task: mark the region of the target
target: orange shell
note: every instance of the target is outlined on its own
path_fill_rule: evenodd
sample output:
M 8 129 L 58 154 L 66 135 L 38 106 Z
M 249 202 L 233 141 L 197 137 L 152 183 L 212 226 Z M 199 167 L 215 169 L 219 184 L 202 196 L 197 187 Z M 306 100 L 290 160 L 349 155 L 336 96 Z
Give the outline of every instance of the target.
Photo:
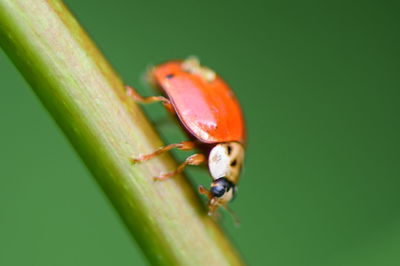
M 218 76 L 211 81 L 207 81 L 204 77 L 184 71 L 182 67 L 182 61 L 171 61 L 155 67 L 150 74 L 157 84 L 166 94 L 175 110 L 178 117 L 187 130 L 200 141 L 206 143 L 216 143 L 234 141 L 244 143 L 245 139 L 245 126 L 243 117 L 239 103 L 228 85 Z

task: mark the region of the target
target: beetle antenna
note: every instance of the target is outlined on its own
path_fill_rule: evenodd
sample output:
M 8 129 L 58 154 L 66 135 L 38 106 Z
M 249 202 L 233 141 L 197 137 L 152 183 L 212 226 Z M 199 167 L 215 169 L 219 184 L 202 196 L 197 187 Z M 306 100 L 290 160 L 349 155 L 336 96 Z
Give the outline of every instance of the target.
M 237 215 L 229 206 L 225 205 L 224 204 L 225 209 L 230 213 L 233 219 L 236 226 L 239 227 L 240 225 L 240 221 L 238 216 Z

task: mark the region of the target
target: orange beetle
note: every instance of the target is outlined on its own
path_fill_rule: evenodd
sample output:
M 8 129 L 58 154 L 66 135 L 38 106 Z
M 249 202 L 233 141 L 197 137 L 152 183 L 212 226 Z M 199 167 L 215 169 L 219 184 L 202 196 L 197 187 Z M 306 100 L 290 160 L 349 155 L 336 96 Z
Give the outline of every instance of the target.
M 162 102 L 169 111 L 175 113 L 181 124 L 192 140 L 173 144 L 158 148 L 155 152 L 130 159 L 134 163 L 146 161 L 162 153 L 175 148 L 183 150 L 190 150 L 198 148 L 203 152 L 191 155 L 173 172 L 162 174 L 155 179 L 166 179 L 180 173 L 188 165 L 199 165 L 207 161 L 210 173 L 213 179 L 209 191 L 202 186 L 199 187 L 200 193 L 207 195 L 209 199 L 209 214 L 213 213 L 219 206 L 224 206 L 229 210 L 226 204 L 234 197 L 244 157 L 245 125 L 240 106 L 231 89 L 214 71 L 200 64 L 197 58 L 191 57 L 183 61 L 171 61 L 154 67 L 150 72 L 150 78 L 165 96 L 155 96 L 144 98 L 137 93 L 133 88 L 127 86 L 127 92 L 136 101 L 142 103 Z

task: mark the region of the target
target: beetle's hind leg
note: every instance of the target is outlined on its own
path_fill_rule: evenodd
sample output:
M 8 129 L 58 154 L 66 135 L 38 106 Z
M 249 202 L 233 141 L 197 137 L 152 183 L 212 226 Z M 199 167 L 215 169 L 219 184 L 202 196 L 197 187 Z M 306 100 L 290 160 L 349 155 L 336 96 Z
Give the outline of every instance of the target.
M 175 171 L 167 173 L 162 174 L 153 178 L 156 180 L 164 180 L 174 176 L 180 173 L 184 170 L 186 166 L 191 165 L 199 165 L 205 162 L 207 160 L 206 159 L 205 155 L 198 153 L 199 154 L 194 154 L 188 157 L 183 163 L 179 165 Z
M 174 112 L 174 110 L 170 100 L 163 96 L 154 96 L 144 97 L 139 94 L 134 88 L 129 86 L 125 86 L 127 95 L 131 97 L 135 102 L 146 104 L 148 103 L 161 102 L 169 111 Z
M 159 155 L 172 149 L 175 148 L 182 150 L 192 150 L 196 147 L 195 142 L 191 141 L 183 141 L 183 142 L 171 144 L 161 147 L 157 149 L 152 153 L 144 155 L 141 155 L 135 158 L 131 158 L 130 160 L 132 163 L 136 163 L 143 162 L 149 160 L 154 157 Z

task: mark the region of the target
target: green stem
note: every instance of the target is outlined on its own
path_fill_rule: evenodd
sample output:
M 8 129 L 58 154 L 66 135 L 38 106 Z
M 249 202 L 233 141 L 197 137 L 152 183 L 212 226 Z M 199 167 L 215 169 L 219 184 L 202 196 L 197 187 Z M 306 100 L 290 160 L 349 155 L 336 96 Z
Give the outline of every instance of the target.
M 149 123 L 138 108 L 125 94 L 122 82 L 99 51 L 61 1 L 51 0 L 0 0 L 0 44 L 32 87 L 44 105 L 65 133 L 111 201 L 152 264 L 167 265 L 238 265 L 243 264 L 237 254 L 219 228 L 206 214 L 193 188 L 182 176 L 163 182 L 154 182 L 152 177 L 159 173 L 173 169 L 177 166 L 168 155 L 141 165 L 131 165 L 128 159 L 132 154 L 148 153 L 163 144 Z

